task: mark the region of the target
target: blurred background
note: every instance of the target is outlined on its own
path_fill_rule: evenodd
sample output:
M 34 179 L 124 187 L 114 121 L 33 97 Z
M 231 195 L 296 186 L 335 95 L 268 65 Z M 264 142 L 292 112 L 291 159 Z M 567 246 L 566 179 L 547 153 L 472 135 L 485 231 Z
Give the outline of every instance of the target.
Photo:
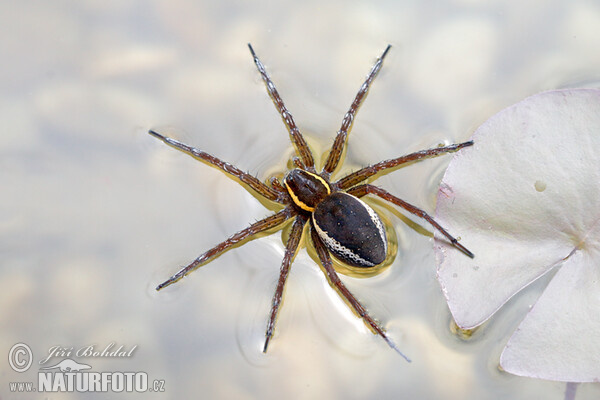
M 92 366 L 92 371 L 144 371 L 150 379 L 164 380 L 164 392 L 144 394 L 150 398 L 292 398 L 547 399 L 563 399 L 567 384 L 515 377 L 498 370 L 499 353 L 544 284 L 538 282 L 511 301 L 489 322 L 470 336 L 455 333 L 436 278 L 430 226 L 375 201 L 371 202 L 398 237 L 398 253 L 391 267 L 371 278 L 342 278 L 413 362 L 408 364 L 362 324 L 339 299 L 304 248 L 294 261 L 276 331 L 267 355 L 261 354 L 265 327 L 283 253 L 280 231 L 231 251 L 159 294 L 153 288 L 214 244 L 272 212 L 230 178 L 147 135 L 151 128 L 215 155 L 264 180 L 284 172 L 293 152 L 286 129 L 266 92 L 246 45 L 251 42 L 317 157 L 321 162 L 359 86 L 387 43 L 393 46 L 352 129 L 345 163 L 338 176 L 367 164 L 434 146 L 467 140 L 476 127 L 499 110 L 541 90 L 600 86 L 600 5 L 593 1 L 480 2 L 472 0 L 438 1 L 222 2 L 178 0 L 168 2 L 131 0 L 111 1 L 0 2 L 1 55 L 0 228 L 0 308 L 1 398 L 30 398 L 30 394 L 10 392 L 10 382 L 36 382 L 41 362 L 54 345 L 73 349 L 72 359 Z M 433 213 L 438 183 L 451 155 L 404 168 L 376 181 L 394 194 Z M 21 374 L 10 368 L 6 356 L 15 343 L 28 344 L 34 357 L 31 369 Z M 130 357 L 74 357 L 76 350 L 90 345 L 101 351 L 111 344 L 134 350 Z M 578 385 L 575 399 L 597 399 L 600 395 L 598 384 Z M 60 392 L 41 394 L 51 399 L 100 398 L 101 394 Z M 136 397 L 135 393 L 110 393 L 111 399 Z M 65 357 L 53 357 L 44 366 L 54 365 Z

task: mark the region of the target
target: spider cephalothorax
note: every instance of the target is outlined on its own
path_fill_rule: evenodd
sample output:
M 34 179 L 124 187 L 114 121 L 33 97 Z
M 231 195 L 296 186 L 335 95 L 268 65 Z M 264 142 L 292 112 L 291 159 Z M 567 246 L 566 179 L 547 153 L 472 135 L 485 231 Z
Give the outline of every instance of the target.
M 330 182 L 331 175 L 340 162 L 348 133 L 355 115 L 369 89 L 371 83 L 377 74 L 389 49 L 389 45 L 374 65 L 343 119 L 341 127 L 321 171 L 317 172 L 311 151 L 296 125 L 269 76 L 250 44 L 248 46 L 265 85 L 289 132 L 297 154 L 294 160 L 296 167 L 287 173 L 282 182 L 274 178 L 267 184 L 216 157 L 150 130 L 149 133 L 181 151 L 206 162 L 233 176 L 251 188 L 256 194 L 283 206 L 280 211 L 251 225 L 247 228 L 234 234 L 201 255 L 166 281 L 157 286 L 157 291 L 176 282 L 198 267 L 207 263 L 235 245 L 259 233 L 281 225 L 289 219 L 295 218 L 285 246 L 285 252 L 267 326 L 263 352 L 267 351 L 268 344 L 272 336 L 286 281 L 293 258 L 298 248 L 305 224 L 309 223 L 311 240 L 329 282 L 373 331 L 378 334 L 395 350 L 409 361 L 389 338 L 380 326 L 341 281 L 332 264 L 330 253 L 344 263 L 359 268 L 371 268 L 385 261 L 388 247 L 384 225 L 375 211 L 359 198 L 369 194 L 375 195 L 404 209 L 426 220 L 455 246 L 468 256 L 473 257 L 472 253 L 463 246 L 425 212 L 378 187 L 364 182 L 373 175 L 412 161 L 454 151 L 472 145 L 472 141 L 424 150 L 364 167 L 334 182 Z

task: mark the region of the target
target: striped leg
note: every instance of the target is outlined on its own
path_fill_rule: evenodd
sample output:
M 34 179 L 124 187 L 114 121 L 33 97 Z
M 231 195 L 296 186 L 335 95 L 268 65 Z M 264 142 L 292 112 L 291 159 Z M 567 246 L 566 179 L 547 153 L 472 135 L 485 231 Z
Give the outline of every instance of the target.
M 319 258 L 326 274 L 328 281 L 347 302 L 363 321 L 366 324 L 384 339 L 388 345 L 402 356 L 406 361 L 411 362 L 409 358 L 401 352 L 392 340 L 387 336 L 385 332 L 373 318 L 369 315 L 367 311 L 342 282 L 333 267 L 330 255 L 329 254 L 315 230 L 311 226 L 311 237 Z
M 459 243 L 457 239 L 452 236 L 428 214 L 424 211 L 415 206 L 412 205 L 380 188 L 369 184 L 361 185 L 348 190 L 348 193 L 360 198 L 368 194 L 373 194 L 391 203 L 401 207 L 413 214 L 424 219 L 447 238 L 452 244 L 470 258 L 474 258 L 474 254 L 465 247 Z
M 282 263 L 278 282 L 275 293 L 272 300 L 272 305 L 269 319 L 266 331 L 263 352 L 266 353 L 271 338 L 273 334 L 277 316 L 279 311 L 285 285 L 290 269 L 292 261 L 298 247 L 307 218 L 300 213 L 296 218 L 286 245 L 285 254 Z
M 305 140 L 299 130 L 291 114 L 287 109 L 274 84 L 270 78 L 264 66 L 256 54 L 250 43 L 247 43 L 257 68 L 260 73 L 268 91 L 268 92 L 288 129 L 294 145 L 304 165 L 310 170 L 314 172 L 314 160 L 311 152 Z
M 391 46 L 389 44 L 373 66 L 369 74 L 356 95 L 348 111 L 344 116 L 341 127 L 335 139 L 323 170 L 324 175 L 328 177 L 335 170 L 342 156 L 348 133 L 352 125 L 356 113 L 368 92 L 370 86 L 372 82 L 381 68 L 383 61 Z
M 277 226 L 283 223 L 293 215 L 293 210 L 290 208 L 285 208 L 277 213 L 265 218 L 234 234 L 224 241 L 204 253 L 197 258 L 190 264 L 179 271 L 166 281 L 157 286 L 156 291 L 160 290 L 178 281 L 202 265 L 205 264 L 241 242 L 251 237 L 256 234 Z
M 176 140 L 162 135 L 150 129 L 148 133 L 161 140 L 167 144 L 191 156 L 206 162 L 218 168 L 241 181 L 258 193 L 269 200 L 281 203 L 285 203 L 285 195 L 266 185 L 255 177 L 220 159 L 205 152 L 182 143 Z
M 334 183 L 334 187 L 344 190 L 360 183 L 372 176 L 382 171 L 396 167 L 409 162 L 416 161 L 421 159 L 439 155 L 444 153 L 453 152 L 474 144 L 473 140 L 463 143 L 429 149 L 420 151 L 393 159 L 387 160 L 365 167 L 346 176 Z

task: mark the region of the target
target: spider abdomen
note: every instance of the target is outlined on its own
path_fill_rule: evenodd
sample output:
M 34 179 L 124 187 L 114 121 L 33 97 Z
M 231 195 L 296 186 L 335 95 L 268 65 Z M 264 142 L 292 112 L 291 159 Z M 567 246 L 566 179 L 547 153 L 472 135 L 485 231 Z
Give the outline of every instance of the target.
M 345 192 L 336 192 L 326 197 L 316 206 L 312 215 L 312 223 L 318 235 L 329 251 L 346 264 L 358 267 L 372 267 L 381 263 L 385 260 L 387 252 L 387 240 L 384 225 L 375 211 L 360 199 Z

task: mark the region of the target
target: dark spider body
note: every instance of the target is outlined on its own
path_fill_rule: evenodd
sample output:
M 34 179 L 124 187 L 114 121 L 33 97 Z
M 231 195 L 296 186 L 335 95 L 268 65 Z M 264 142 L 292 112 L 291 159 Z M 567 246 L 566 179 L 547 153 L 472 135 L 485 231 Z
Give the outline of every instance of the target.
M 379 217 L 372 208 L 356 197 L 344 192 L 333 192 L 329 183 L 325 178 L 301 169 L 294 169 L 288 173 L 284 179 L 284 184 L 295 205 L 301 210 L 311 213 L 311 225 L 328 250 L 343 262 L 352 266 L 366 268 L 375 266 L 385 261 L 387 250 L 387 240 L 384 227 Z
M 314 159 L 310 150 L 274 85 L 250 44 L 248 45 L 255 63 L 266 85 L 268 91 L 288 130 L 297 154 L 294 161 L 296 168 L 288 172 L 282 182 L 272 177 L 269 185 L 225 162 L 216 157 L 150 130 L 149 133 L 170 145 L 192 156 L 208 163 L 235 177 L 265 199 L 281 204 L 283 208 L 278 212 L 257 222 L 238 232 L 201 255 L 166 281 L 157 286 L 157 291 L 176 282 L 197 268 L 209 262 L 237 244 L 245 241 L 257 234 L 281 225 L 290 218 L 294 220 L 285 248 L 285 252 L 267 326 L 263 351 L 265 353 L 272 335 L 292 261 L 299 246 L 305 225 L 310 221 L 309 234 L 328 281 L 346 301 L 356 314 L 376 333 L 408 361 L 380 326 L 341 281 L 333 266 L 330 253 L 344 263 L 358 268 L 371 268 L 382 263 L 386 259 L 388 246 L 384 225 L 375 211 L 359 198 L 371 193 L 426 220 L 455 246 L 469 257 L 473 257 L 472 253 L 461 244 L 425 212 L 378 187 L 363 182 L 374 175 L 406 163 L 454 151 L 472 145 L 472 141 L 424 150 L 364 167 L 334 182 L 330 182 L 331 175 L 339 164 L 354 117 L 369 89 L 371 83 L 377 74 L 389 49 L 389 45 L 374 65 L 343 119 L 341 127 L 321 171 L 316 171 Z
M 316 207 L 311 220 L 312 226 L 329 251 L 335 255 L 341 261 L 352 266 L 364 268 L 370 268 L 382 263 L 386 259 L 387 251 L 387 239 L 384 225 L 375 211 L 364 202 L 356 197 L 344 192 L 335 192 L 326 198 Z

